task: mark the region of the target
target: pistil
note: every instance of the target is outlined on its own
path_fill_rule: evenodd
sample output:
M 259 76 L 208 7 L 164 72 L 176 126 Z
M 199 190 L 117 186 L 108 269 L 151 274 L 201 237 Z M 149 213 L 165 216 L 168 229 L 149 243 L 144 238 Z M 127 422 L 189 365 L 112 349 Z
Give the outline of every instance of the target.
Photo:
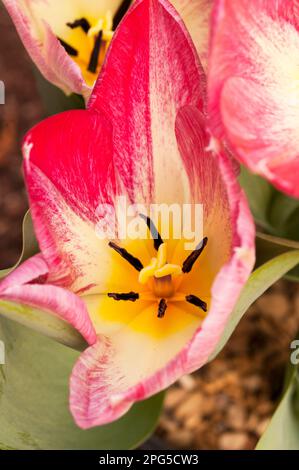
M 153 288 L 155 296 L 159 298 L 160 297 L 164 297 L 168 298 L 172 297 L 175 291 L 174 284 L 173 284 L 171 275 L 170 275 L 159 278 L 154 277 Z

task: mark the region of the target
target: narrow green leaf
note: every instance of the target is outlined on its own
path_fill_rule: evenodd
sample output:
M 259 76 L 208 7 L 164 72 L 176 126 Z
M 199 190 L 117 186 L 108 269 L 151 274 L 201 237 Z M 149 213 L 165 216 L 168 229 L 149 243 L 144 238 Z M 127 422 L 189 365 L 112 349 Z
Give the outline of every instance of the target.
M 246 168 L 243 166 L 241 166 L 241 171 L 239 177 L 239 181 L 247 196 L 249 202 L 250 208 L 256 221 L 259 225 L 265 229 L 271 229 L 269 219 L 269 215 L 273 198 L 276 190 L 266 180 L 259 176 L 252 173 Z
M 78 350 L 83 350 L 86 346 L 86 342 L 76 330 L 64 321 L 48 312 L 39 310 L 28 306 L 18 304 L 11 302 L 0 300 L 0 315 L 19 323 L 45 335 L 63 344 Z M 31 256 L 38 252 L 38 246 L 34 232 L 30 211 L 28 211 L 25 216 L 23 222 L 23 246 L 21 254 L 18 261 L 14 267 L 0 271 L 0 278 L 6 276 L 14 269 Z
M 299 242 L 294 241 L 257 232 L 256 241 L 257 267 L 269 260 L 283 253 L 290 251 L 299 249 Z M 299 266 L 298 266 L 286 273 L 285 277 L 290 280 L 297 282 L 299 281 Z
M 299 450 L 299 415 L 298 411 L 299 403 L 299 372 L 298 367 L 293 369 L 293 373 L 288 386 L 266 430 L 259 441 L 257 446 L 257 450 Z
M 83 97 L 80 95 L 73 93 L 67 96 L 64 92 L 46 80 L 40 73 L 38 69 L 35 67 L 33 68 L 34 74 L 36 81 L 38 90 L 46 112 L 47 116 L 50 116 L 61 112 L 70 110 L 75 109 L 85 109 L 85 105 Z
M 271 233 L 276 236 L 299 241 L 299 200 L 290 197 L 278 191 L 277 191 L 272 199 L 269 214 L 269 221 L 272 227 Z
M 157 395 L 143 402 L 137 404 L 121 419 L 111 424 L 87 430 L 80 430 L 74 423 L 68 408 L 69 378 L 73 366 L 78 356 L 76 351 L 49 340 L 45 337 L 18 324 L 2 318 L 0 322 L 0 339 L 4 342 L 6 355 L 5 364 L 0 369 L 0 449 L 34 449 L 102 449 L 107 450 L 118 449 L 123 450 L 136 447 L 150 435 L 155 427 L 160 413 L 163 400 L 163 394 Z
M 269 287 L 291 269 L 299 263 L 299 250 L 293 250 L 278 256 L 272 259 L 258 268 L 252 273 L 241 294 L 236 306 L 233 311 L 224 332 L 221 340 L 216 349 L 210 358 L 211 360 L 220 352 L 227 342 L 241 319 L 245 313 L 255 300 L 261 296 Z
M 30 211 L 28 210 L 25 215 L 23 220 L 22 227 L 22 237 L 23 241 L 21 254 L 17 262 L 13 267 L 6 269 L 0 271 L 0 279 L 7 275 L 24 261 L 38 252 L 39 248 L 38 247 L 38 243 L 36 239 L 33 227 L 32 219 L 31 218 Z
M 14 321 L 63 344 L 76 350 L 81 351 L 86 348 L 87 344 L 81 334 L 69 324 L 53 314 L 31 307 L 11 302 L 0 300 L 0 314 L 1 316 Z

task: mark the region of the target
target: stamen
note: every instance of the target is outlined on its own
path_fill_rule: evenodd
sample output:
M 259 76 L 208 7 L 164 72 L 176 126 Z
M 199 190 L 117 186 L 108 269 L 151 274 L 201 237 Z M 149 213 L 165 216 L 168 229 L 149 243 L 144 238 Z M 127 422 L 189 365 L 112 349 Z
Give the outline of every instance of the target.
M 131 0 L 123 0 L 116 13 L 113 20 L 113 30 L 115 30 L 131 4 Z
M 138 299 L 139 299 L 139 294 L 131 291 L 132 292 L 126 293 L 108 293 L 108 297 L 112 298 L 117 301 L 123 300 L 128 301 L 126 300 L 134 302 Z
M 75 22 L 70 22 L 66 23 L 69 28 L 74 29 L 80 27 L 81 27 L 83 31 L 87 34 L 91 26 L 87 19 L 85 18 L 81 18 L 74 21 Z
M 101 31 L 100 31 L 95 40 L 94 46 L 91 54 L 90 59 L 87 70 L 91 72 L 92 73 L 96 73 L 96 69 L 97 71 L 99 57 L 101 46 L 103 32 Z
M 197 246 L 195 250 L 187 257 L 183 264 L 182 268 L 182 272 L 185 273 L 189 273 L 191 270 L 194 264 L 204 249 L 207 244 L 209 238 L 205 237 Z
M 167 304 L 165 299 L 163 298 L 162 298 L 159 303 L 158 310 L 158 318 L 163 318 L 165 314 L 166 308 L 167 310 Z
M 187 295 L 185 298 L 187 302 L 188 302 L 200 308 L 205 312 L 207 312 L 207 303 L 202 300 L 198 297 L 194 295 Z
M 138 271 L 140 271 L 143 269 L 143 265 L 140 260 L 129 253 L 128 252 L 126 249 L 120 247 L 116 244 L 113 242 L 109 242 L 108 245 L 112 248 L 118 253 L 127 261 Z
M 143 214 L 139 213 L 140 217 L 145 221 L 151 233 L 152 237 L 154 241 L 154 247 L 157 251 L 162 243 L 163 245 L 163 241 L 155 225 L 151 219 Z
M 58 37 L 57 38 L 60 43 L 64 48 L 69 55 L 72 56 L 78 56 L 78 51 L 62 39 Z

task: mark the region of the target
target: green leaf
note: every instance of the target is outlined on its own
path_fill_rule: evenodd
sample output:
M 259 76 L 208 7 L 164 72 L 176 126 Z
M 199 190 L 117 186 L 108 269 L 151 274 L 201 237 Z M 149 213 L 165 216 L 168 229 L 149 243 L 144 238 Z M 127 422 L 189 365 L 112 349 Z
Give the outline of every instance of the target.
M 289 384 L 266 430 L 259 441 L 257 446 L 257 450 L 299 450 L 299 380 L 299 370 L 298 367 L 293 369 L 293 373 L 289 382 Z
M 86 347 L 86 343 L 80 334 L 70 325 L 56 316 L 48 312 L 39 310 L 35 308 L 6 301 L 0 299 L 0 315 L 19 323 L 45 335 L 63 344 L 78 350 L 82 350 Z M 16 265 L 12 268 L 0 271 L 0 279 L 7 275 L 24 261 L 38 252 L 38 247 L 29 210 L 25 216 L 23 222 L 23 245 L 22 252 Z
M 276 191 L 266 180 L 259 176 L 252 173 L 247 169 L 243 166 L 241 166 L 241 171 L 239 177 L 239 181 L 247 196 L 252 213 L 258 225 L 264 228 L 264 229 L 271 230 L 271 227 L 269 219 L 269 215 L 271 208 L 272 201 Z
M 220 342 L 210 358 L 211 361 L 220 352 L 227 342 L 241 319 L 245 313 L 252 304 L 258 298 L 274 283 L 291 269 L 299 263 L 299 250 L 293 250 L 278 256 L 272 259 L 258 268 L 252 273 L 241 294 L 236 306 L 233 311 L 224 332 Z
M 256 242 L 256 248 L 257 266 L 258 266 L 275 257 L 280 254 L 299 249 L 299 242 L 294 241 L 261 233 L 257 231 Z M 286 273 L 286 278 L 292 281 L 299 282 L 299 266 L 298 266 Z
M 21 254 L 17 262 L 13 267 L 0 271 L 0 279 L 7 275 L 24 261 L 38 252 L 39 250 L 33 227 L 32 219 L 31 218 L 30 211 L 28 210 L 24 217 L 22 227 L 22 237 L 23 241 L 22 250 Z
M 53 314 L 36 308 L 8 301 L 0 300 L 0 314 L 1 316 L 14 321 L 65 345 L 74 349 L 81 351 L 85 349 L 87 345 L 86 342 L 79 332 L 66 322 Z
M 84 100 L 82 96 L 74 93 L 68 96 L 61 90 L 46 80 L 35 67 L 34 69 L 34 74 L 36 81 L 38 90 L 44 106 L 47 116 L 50 116 L 61 112 L 70 110 L 75 109 L 85 109 L 85 105 Z
M 299 199 L 294 199 L 278 191 L 276 191 L 273 198 L 271 202 L 271 206 L 269 212 L 269 221 L 272 227 L 271 233 L 279 237 L 287 238 L 287 239 L 299 241 Z
M 0 448 L 5 449 L 103 449 L 107 450 L 114 449 L 124 450 L 136 447 L 152 433 L 156 425 L 161 409 L 164 394 L 157 395 L 143 402 L 137 404 L 121 419 L 111 424 L 83 431 L 75 425 L 68 409 L 68 387 L 69 377 L 73 366 L 78 356 L 77 352 L 50 340 L 18 324 L 5 319 L 0 319 L 0 339 L 5 343 L 6 363 L 0 369 Z

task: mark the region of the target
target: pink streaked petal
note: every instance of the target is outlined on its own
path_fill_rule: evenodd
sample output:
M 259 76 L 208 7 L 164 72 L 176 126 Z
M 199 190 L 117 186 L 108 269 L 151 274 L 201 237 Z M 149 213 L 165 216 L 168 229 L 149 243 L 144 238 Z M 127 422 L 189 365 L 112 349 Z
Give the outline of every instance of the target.
M 43 284 L 47 271 L 45 263 L 39 254 L 27 261 L 6 278 L 0 285 L 0 299 L 26 305 L 37 308 L 58 316 L 70 324 L 77 329 L 90 345 L 96 342 L 96 334 L 84 303 L 78 296 L 62 288 L 47 284 Z
M 57 39 L 55 35 L 48 24 L 45 22 L 45 34 L 43 51 L 43 55 L 45 58 L 45 64 L 47 65 L 47 69 L 41 70 L 45 77 L 54 84 L 63 90 L 68 94 L 73 93 L 82 94 L 86 101 L 88 100 L 92 90 L 92 88 L 86 84 L 79 66 L 74 61 L 66 52 L 64 48 Z
M 26 180 L 28 185 L 31 203 L 31 211 L 37 237 L 41 250 L 49 268 L 48 282 L 54 284 L 66 287 L 74 292 L 82 292 L 95 288 L 106 291 L 105 286 L 112 265 L 110 257 L 112 251 L 107 248 L 107 240 L 100 239 L 97 235 L 95 223 L 83 218 L 76 214 L 66 202 L 62 195 L 45 175 L 34 164 L 30 163 L 30 169 L 27 168 Z
M 298 178 L 299 164 L 298 140 L 297 135 L 299 128 L 285 126 L 283 117 L 284 109 L 278 107 L 273 101 L 269 92 L 264 89 L 264 85 L 258 84 L 249 79 L 235 77 L 227 80 L 223 88 L 221 99 L 221 110 L 223 123 L 229 142 L 242 163 L 246 165 L 251 171 L 265 177 L 279 189 L 295 197 L 299 198 L 299 182 Z M 240 102 L 247 103 L 246 114 L 240 108 Z M 273 120 L 273 115 L 277 118 L 277 124 Z
M 29 11 L 17 0 L 2 0 L 15 25 L 20 37 L 30 56 L 46 79 L 62 89 L 68 94 L 72 92 L 82 94 L 88 99 L 91 90 L 86 84 L 81 73 L 80 69 L 68 55 L 57 39 L 50 27 L 46 22 L 40 23 L 44 25 L 44 33 L 45 44 L 39 38 L 39 32 L 34 19 L 30 17 Z
M 115 165 L 119 172 L 123 186 L 127 189 L 132 200 L 140 202 L 179 202 L 188 200 L 190 190 L 189 181 L 178 151 L 174 131 L 176 115 L 181 106 L 192 104 L 204 109 L 205 78 L 195 50 L 188 33 L 180 17 L 167 0 L 137 0 L 115 34 L 102 71 L 89 102 L 89 109 L 102 109 L 111 118 L 114 132 Z
M 205 70 L 207 69 L 208 48 L 211 10 L 212 8 L 213 0 L 171 0 L 171 2 L 182 18 L 191 36 L 193 42 L 195 46 L 201 62 Z
M 115 374 L 114 363 L 111 364 L 112 350 L 108 338 L 103 337 L 98 340 L 96 344 L 82 353 L 73 370 L 70 380 L 70 408 L 77 425 L 83 429 L 87 429 L 91 427 L 108 423 L 116 419 L 126 413 L 131 406 L 131 403 L 121 402 L 115 406 L 112 405 L 109 398 L 113 385 L 117 386 L 120 378 Z
M 111 127 L 105 119 L 92 111 L 75 111 L 57 115 L 42 122 L 26 135 L 24 146 L 24 158 L 25 176 L 30 198 L 33 220 L 40 247 L 49 267 L 50 273 L 49 282 L 65 286 L 77 292 L 93 286 L 102 284 L 101 280 L 106 276 L 105 265 L 109 263 L 105 257 L 107 253 L 107 244 L 97 236 L 96 225 L 100 216 L 97 211 L 99 204 L 113 204 L 115 193 L 111 138 Z M 98 269 L 100 262 L 102 269 Z
M 236 157 L 252 170 L 268 179 L 277 187 L 292 196 L 299 197 L 298 180 L 295 176 L 299 169 L 298 137 L 299 97 L 297 82 L 299 39 L 299 3 L 295 2 L 257 0 L 249 2 L 242 0 L 217 0 L 214 7 L 208 83 L 210 127 L 216 138 L 227 140 Z
M 109 423 L 119 418 L 130 409 L 134 402 L 142 400 L 166 387 L 185 373 L 182 361 L 182 355 L 158 373 L 145 379 L 136 380 L 135 386 L 131 388 L 126 388 L 126 382 L 131 379 L 124 375 L 124 371 L 118 366 L 122 359 L 116 356 L 114 349 L 107 338 L 100 338 L 96 344 L 88 349 L 81 355 L 72 372 L 70 383 L 70 408 L 77 425 L 84 429 Z M 140 379 L 144 370 L 144 365 L 140 363 Z M 140 352 L 135 350 L 135 358 L 143 357 Z M 134 362 L 131 366 L 135 371 L 136 376 L 136 361 L 132 356 Z
M 97 221 L 97 209 L 100 204 L 113 204 L 115 195 L 115 184 L 112 139 L 112 129 L 110 123 L 104 116 L 92 111 L 77 110 L 59 114 L 45 120 L 37 125 L 26 135 L 23 146 L 24 154 L 24 165 L 27 178 L 30 178 L 32 167 L 36 167 L 53 183 L 68 205 L 76 214 L 82 218 L 93 222 Z M 28 192 L 32 192 L 30 186 Z
M 235 177 L 235 172 L 231 160 L 223 153 L 217 155 L 218 170 L 224 183 L 222 187 L 223 193 L 223 199 L 227 199 L 230 213 L 229 218 L 231 237 L 231 244 L 230 256 L 226 263 L 220 270 L 213 283 L 211 305 L 208 315 L 189 343 L 162 369 L 130 389 L 124 394 L 119 394 L 113 398 L 116 402 L 120 401 L 131 402 L 138 401 L 156 393 L 160 390 L 167 387 L 185 373 L 191 373 L 205 364 L 215 349 L 219 341 L 243 287 L 247 280 L 253 268 L 255 260 L 255 227 L 246 198 Z M 216 237 L 219 244 L 219 224 L 215 225 Z M 194 140 L 190 139 L 189 145 L 194 146 Z M 206 154 L 205 158 L 211 158 L 211 155 Z M 223 221 L 225 225 L 225 211 Z M 223 241 L 220 235 L 221 245 Z M 221 256 L 220 250 L 217 256 Z M 227 224 L 225 229 L 229 230 Z
M 83 354 L 74 369 L 71 381 L 71 409 L 77 423 L 84 428 L 103 424 L 119 418 L 136 401 L 142 400 L 169 386 L 183 374 L 192 372 L 206 363 L 215 349 L 243 287 L 254 265 L 254 224 L 244 195 L 235 178 L 235 172 L 230 158 L 222 153 L 217 154 L 205 149 L 207 144 L 204 116 L 196 108 L 189 106 L 182 108 L 177 118 L 176 131 L 180 152 L 193 187 L 193 200 L 204 203 L 207 208 L 204 230 L 208 230 L 209 244 L 213 246 L 212 250 L 211 268 L 218 272 L 212 286 L 212 295 L 211 306 L 207 317 L 195 333 L 191 326 L 179 334 L 179 340 L 174 336 L 170 336 L 170 343 L 165 340 L 152 342 L 146 337 L 130 333 L 131 324 L 117 335 L 112 335 L 108 338 L 99 337 L 99 342 Z M 142 351 L 140 366 L 138 350 Z M 197 154 L 198 160 L 192 158 L 193 154 Z
M 46 280 L 49 270 L 44 258 L 41 254 L 37 254 L 24 262 L 16 269 L 15 269 L 7 276 L 0 282 L 0 292 L 13 285 L 21 285 L 35 281 Z
M 192 315 L 183 328 L 166 337 L 146 334 L 140 331 L 141 325 L 147 325 L 151 328 L 152 322 L 156 322 L 156 328 L 165 333 L 165 329 L 171 328 L 173 316 L 183 316 L 187 315 L 178 306 L 168 305 L 168 316 L 164 324 L 156 317 L 157 303 L 152 304 L 143 306 L 137 316 L 132 317 L 129 323 L 108 336 L 99 335 L 97 343 L 82 354 L 75 366 L 71 378 L 70 389 L 70 404 L 73 415 L 78 425 L 83 428 L 87 428 L 107 423 L 116 419 L 126 412 L 135 400 L 123 399 L 131 387 L 139 389 L 149 377 L 167 364 L 184 346 L 192 336 L 199 320 Z M 178 364 L 177 371 L 179 377 L 183 371 Z M 161 390 L 163 384 L 159 384 L 157 389 Z M 140 395 L 139 399 L 145 397 Z

